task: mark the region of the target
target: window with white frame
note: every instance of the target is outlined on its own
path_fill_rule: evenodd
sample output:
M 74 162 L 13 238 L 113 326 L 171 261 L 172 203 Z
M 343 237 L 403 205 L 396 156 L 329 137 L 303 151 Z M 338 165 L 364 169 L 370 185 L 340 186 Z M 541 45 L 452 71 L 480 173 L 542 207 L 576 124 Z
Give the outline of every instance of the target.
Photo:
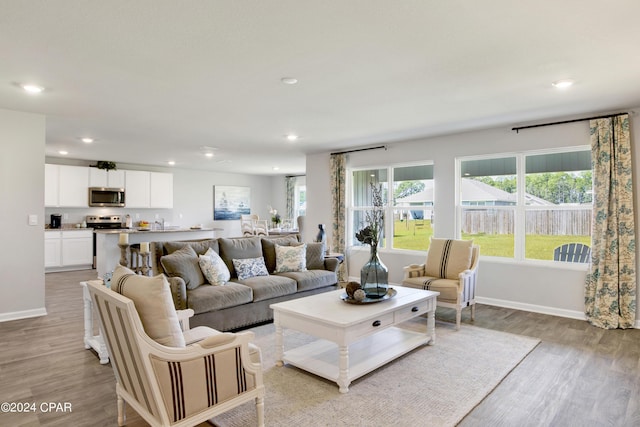
M 411 164 L 350 171 L 350 203 L 348 208 L 350 220 L 348 241 L 355 246 L 363 245 L 355 238 L 355 233 L 366 226 L 366 212 L 373 209 L 371 197 L 371 184 L 382 186 L 382 192 L 384 207 L 384 231 L 380 240 L 380 247 L 388 249 L 421 250 L 427 250 L 433 230 L 433 208 L 434 204 L 433 195 L 433 164 Z
M 481 246 L 483 256 L 514 258 L 518 260 L 554 260 L 554 249 L 570 242 L 591 245 L 592 180 L 591 155 L 589 147 L 574 147 L 569 149 L 531 152 L 484 157 L 462 158 L 457 161 L 459 172 L 457 202 L 458 225 L 462 238 L 472 239 Z

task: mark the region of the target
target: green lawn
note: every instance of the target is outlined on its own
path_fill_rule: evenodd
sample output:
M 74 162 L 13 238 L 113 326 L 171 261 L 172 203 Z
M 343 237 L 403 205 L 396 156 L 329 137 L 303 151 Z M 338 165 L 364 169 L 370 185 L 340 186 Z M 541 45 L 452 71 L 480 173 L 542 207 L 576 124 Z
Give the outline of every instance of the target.
M 433 234 L 433 229 L 430 221 L 426 220 L 422 226 L 413 221 L 403 221 L 397 220 L 395 224 L 394 233 L 394 247 L 398 249 L 419 250 L 427 250 L 430 238 Z M 553 249 L 565 243 L 582 243 L 590 246 L 590 236 L 579 236 L 563 235 L 559 236 L 549 235 L 526 235 L 526 259 L 553 260 Z M 514 235 L 499 235 L 469 234 L 463 233 L 462 239 L 473 239 L 481 248 L 481 254 L 488 256 L 513 257 L 514 252 Z

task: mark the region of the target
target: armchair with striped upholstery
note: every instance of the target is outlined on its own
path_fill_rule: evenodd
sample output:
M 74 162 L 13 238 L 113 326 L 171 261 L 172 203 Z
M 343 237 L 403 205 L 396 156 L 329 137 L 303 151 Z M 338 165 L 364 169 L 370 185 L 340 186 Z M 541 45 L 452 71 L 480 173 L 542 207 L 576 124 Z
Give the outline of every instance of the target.
M 125 425 L 125 401 L 151 426 L 191 426 L 199 424 L 248 401 L 255 400 L 258 426 L 264 426 L 264 390 L 260 350 L 249 342 L 254 338 L 253 332 L 223 333 L 210 328 L 199 327 L 199 338 L 204 338 L 194 344 L 188 345 L 189 340 L 185 332 L 185 346 L 172 347 L 158 343 L 147 334 L 135 305 L 132 300 L 99 284 L 88 282 L 88 288 L 93 300 L 94 310 L 98 312 L 100 323 L 115 374 L 118 412 L 118 425 Z
M 471 307 L 471 321 L 475 317 L 475 296 L 479 255 L 479 246 L 470 241 L 465 240 L 443 239 L 432 238 L 425 264 L 414 264 L 404 267 L 404 275 L 402 286 L 436 291 L 440 292 L 437 301 L 438 306 L 456 309 L 456 329 L 460 328 L 462 308 Z

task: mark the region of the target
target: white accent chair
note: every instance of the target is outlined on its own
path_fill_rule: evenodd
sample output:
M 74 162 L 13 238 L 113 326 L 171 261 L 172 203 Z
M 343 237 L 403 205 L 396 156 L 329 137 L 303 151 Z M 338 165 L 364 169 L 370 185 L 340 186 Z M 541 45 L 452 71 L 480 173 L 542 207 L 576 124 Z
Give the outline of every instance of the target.
M 89 282 L 88 286 L 100 323 L 115 375 L 119 426 L 125 425 L 125 401 L 151 426 L 195 426 L 250 400 L 255 400 L 258 425 L 264 427 L 264 390 L 260 350 L 249 342 L 254 338 L 253 332 L 223 333 L 207 327 L 198 327 L 184 333 L 186 347 L 170 347 L 154 341 L 146 332 L 134 301 L 97 283 Z M 200 341 L 189 345 L 195 339 Z
M 456 309 L 456 331 L 460 328 L 462 308 L 471 307 L 471 320 L 474 320 L 475 312 L 475 297 L 479 256 L 479 245 L 473 245 L 472 241 L 448 239 L 440 239 L 432 238 L 425 264 L 414 264 L 404 267 L 404 275 L 402 286 L 431 290 L 440 292 L 437 301 L 437 306 Z

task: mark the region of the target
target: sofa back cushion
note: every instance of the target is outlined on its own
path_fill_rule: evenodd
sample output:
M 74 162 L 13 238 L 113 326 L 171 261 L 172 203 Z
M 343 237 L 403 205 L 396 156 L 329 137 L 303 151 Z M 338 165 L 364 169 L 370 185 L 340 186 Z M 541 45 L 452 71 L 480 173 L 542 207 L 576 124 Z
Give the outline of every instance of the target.
M 164 242 L 163 245 L 165 254 L 170 254 L 186 246 L 190 246 L 198 255 L 202 255 L 206 253 L 209 248 L 213 249 L 217 253 L 219 253 L 219 247 L 217 239 L 204 239 L 206 240 L 194 241 L 180 241 Z
M 164 275 L 160 275 L 152 277 L 138 275 L 118 264 L 114 271 L 112 279 L 111 289 L 132 300 L 147 335 L 160 344 L 173 347 L 185 347 L 185 342 L 172 298 L 170 287 Z
M 432 238 L 429 248 L 426 261 L 425 272 L 427 276 L 437 277 L 456 280 L 461 272 L 470 268 L 471 264 L 473 240 L 460 240 Z
M 282 236 L 278 237 L 262 238 L 261 241 L 262 251 L 265 262 L 266 267 L 269 272 L 274 272 L 276 268 L 276 254 L 275 247 L 276 245 L 285 246 L 290 246 L 299 244 L 297 237 L 294 234 L 289 236 Z
M 234 267 L 233 259 L 256 258 L 263 257 L 260 237 L 235 238 L 222 238 L 218 239 L 220 251 L 220 255 L 229 270 L 232 278 L 237 278 L 237 274 Z
M 185 245 L 185 246 L 168 255 L 161 257 L 160 262 L 166 274 L 171 277 L 181 277 L 185 282 L 187 289 L 194 289 L 206 282 L 201 270 L 198 256 L 191 246 Z

